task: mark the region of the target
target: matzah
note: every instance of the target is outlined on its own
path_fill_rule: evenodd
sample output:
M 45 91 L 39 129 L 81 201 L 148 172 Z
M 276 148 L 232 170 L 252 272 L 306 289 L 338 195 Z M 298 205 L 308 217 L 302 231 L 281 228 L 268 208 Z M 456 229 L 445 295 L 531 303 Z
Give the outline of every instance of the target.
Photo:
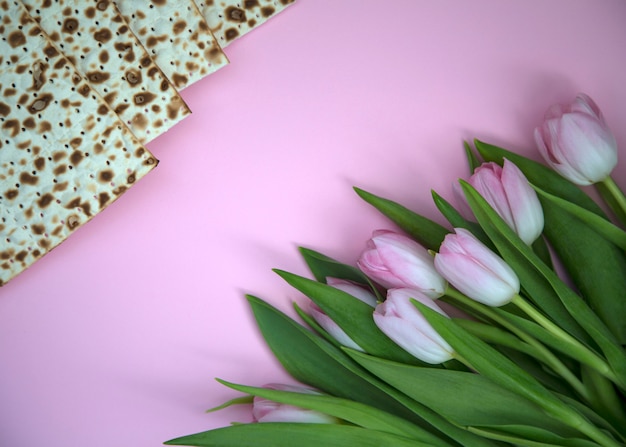
M 118 0 L 116 4 L 137 36 L 172 83 L 180 90 L 229 63 L 227 59 L 193 0 L 147 0 L 143 1 L 131 0 Z
M 22 0 L 29 11 L 56 45 L 76 67 L 78 71 L 90 81 L 91 85 L 115 111 L 142 143 L 147 143 L 169 129 L 191 112 L 178 93 L 145 50 L 113 3 L 105 0 L 85 0 L 81 2 L 70 0 Z
M 88 83 L 50 41 L 18 1 L 2 1 L 0 5 L 0 84 L 0 267 L 0 285 L 6 282 L 55 247 L 157 165 L 157 161 L 140 143 Z
M 196 0 L 198 6 L 208 23 L 211 30 L 223 48 L 228 45 L 236 39 L 249 32 L 289 6 L 295 0 Z

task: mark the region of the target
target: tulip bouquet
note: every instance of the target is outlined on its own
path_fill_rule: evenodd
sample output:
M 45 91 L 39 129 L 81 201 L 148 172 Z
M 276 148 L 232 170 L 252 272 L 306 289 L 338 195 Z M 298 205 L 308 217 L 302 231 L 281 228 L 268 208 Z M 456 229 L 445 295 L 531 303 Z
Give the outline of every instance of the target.
M 240 424 L 170 440 L 169 445 L 236 447 L 291 446 L 532 446 L 611 447 L 626 446 L 626 198 L 609 175 L 617 163 L 617 145 L 596 104 L 582 93 L 569 106 L 553 106 L 534 136 L 547 166 L 481 141 L 465 146 L 471 174 L 455 186 L 456 208 L 434 192 L 435 205 L 450 224 L 451 230 L 394 202 L 356 188 L 357 194 L 393 221 L 403 232 L 376 230 L 354 267 L 309 249 L 300 249 L 314 280 L 279 270 L 279 275 L 311 300 L 308 306 L 294 306 L 304 326 L 257 297 L 247 296 L 262 335 L 281 364 L 300 385 L 247 386 L 220 381 L 244 395 L 224 404 L 251 403 L 254 423 Z M 577 186 L 595 184 L 604 203 L 600 205 Z

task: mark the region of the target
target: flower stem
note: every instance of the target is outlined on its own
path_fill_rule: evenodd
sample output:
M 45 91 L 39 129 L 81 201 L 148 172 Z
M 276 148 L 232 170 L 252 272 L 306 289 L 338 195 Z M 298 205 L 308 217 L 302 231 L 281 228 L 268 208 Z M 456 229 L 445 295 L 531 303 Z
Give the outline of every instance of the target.
M 587 402 L 591 402 L 592 397 L 589 393 L 589 391 L 584 385 L 552 352 L 536 339 L 529 334 L 514 325 L 501 316 L 491 308 L 475 301 L 456 290 L 449 287 L 446 291 L 446 295 L 453 299 L 478 312 L 507 329 L 529 345 L 535 348 L 536 353 L 535 358 L 549 366 L 558 374 Z
M 520 295 L 516 295 L 511 302 L 519 308 L 537 323 L 553 335 L 569 345 L 570 348 L 578 354 L 579 359 L 615 383 L 619 383 L 612 370 L 605 360 L 600 357 L 580 342 L 574 338 L 557 325 L 550 320 L 524 299 Z
M 609 176 L 596 185 L 598 191 L 604 200 L 614 213 L 618 220 L 622 225 L 626 226 L 626 197 L 619 187 L 615 182 L 611 176 Z

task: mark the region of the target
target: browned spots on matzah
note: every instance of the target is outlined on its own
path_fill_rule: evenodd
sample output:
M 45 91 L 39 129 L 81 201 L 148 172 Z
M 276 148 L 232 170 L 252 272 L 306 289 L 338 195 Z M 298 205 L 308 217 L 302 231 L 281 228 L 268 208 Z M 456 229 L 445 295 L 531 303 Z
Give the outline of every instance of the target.
M 104 97 L 109 105 L 131 129 L 143 143 L 150 141 L 170 128 L 191 112 L 174 87 L 169 82 L 133 33 L 113 2 L 93 0 L 84 0 L 79 4 L 74 0 L 53 0 L 42 6 L 41 0 L 22 0 L 47 34 L 53 39 L 82 75 L 87 77 L 95 90 Z M 155 113 L 134 102 L 133 97 L 140 93 L 155 94 L 154 101 L 159 102 L 163 111 L 169 108 L 179 111 L 173 116 Z M 134 117 L 138 114 L 145 115 L 141 127 L 136 127 Z M 153 70 L 151 76 L 141 75 L 149 70 Z M 126 78 L 126 73 L 131 73 L 132 81 Z M 156 127 L 157 122 L 162 124 Z
M 117 5 L 132 29 L 171 82 L 179 89 L 183 88 L 226 65 L 228 61 L 220 46 L 193 0 L 148 0 L 140 2 L 135 0 L 118 0 Z
M 197 5 L 205 18 L 210 28 L 222 47 L 226 46 L 234 40 L 260 25 L 290 5 L 295 0 L 195 0 Z
M 4 2 L 5 8 L 0 8 L 0 20 L 8 35 L 18 30 L 24 38 L 12 41 L 0 40 L 0 53 L 5 57 L 0 69 L 0 152 L 0 285 L 4 284 L 62 242 L 76 229 L 88 221 L 156 165 L 156 161 L 83 78 L 75 71 L 69 60 L 51 46 L 50 42 L 18 1 Z

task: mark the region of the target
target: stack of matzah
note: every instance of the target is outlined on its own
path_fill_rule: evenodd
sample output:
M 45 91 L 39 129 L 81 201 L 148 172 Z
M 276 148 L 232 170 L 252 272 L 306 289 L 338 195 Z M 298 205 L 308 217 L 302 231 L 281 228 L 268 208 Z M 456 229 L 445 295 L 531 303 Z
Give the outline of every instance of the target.
M 10 0 L 0 2 L 0 133 L 0 287 L 59 244 L 157 165 L 157 160 L 143 145 L 168 130 L 191 112 L 178 92 L 228 63 L 223 47 L 287 7 L 294 0 L 176 0 Z

